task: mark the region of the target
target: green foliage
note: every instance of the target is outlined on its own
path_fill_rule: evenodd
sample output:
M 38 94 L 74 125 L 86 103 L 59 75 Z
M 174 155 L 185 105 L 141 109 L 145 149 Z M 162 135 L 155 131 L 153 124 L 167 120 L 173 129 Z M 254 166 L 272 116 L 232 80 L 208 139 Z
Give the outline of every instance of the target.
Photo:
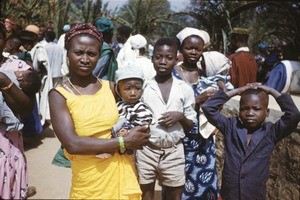
M 213 1 L 191 0 L 188 14 L 194 17 L 194 19 L 198 22 L 195 27 L 201 28 L 209 32 L 211 39 L 211 48 L 217 50 L 223 50 L 227 42 L 226 38 L 222 32 L 227 36 L 229 35 L 233 27 L 239 27 L 248 28 L 250 31 L 249 44 L 252 49 L 256 48 L 258 43 L 263 42 L 270 45 L 277 45 L 280 43 L 288 43 L 294 40 L 297 35 L 300 35 L 299 31 L 300 27 L 299 21 L 300 13 L 299 9 L 300 5 L 298 2 L 294 1 Z
M 105 16 L 111 19 L 117 25 L 126 25 L 132 28 L 134 34 L 139 33 L 144 35 L 151 40 L 157 39 L 160 37 L 166 37 L 175 36 L 183 27 L 190 26 L 205 30 L 211 35 L 211 49 L 223 51 L 228 43 L 227 38 L 233 27 L 239 27 L 248 28 L 250 31 L 249 46 L 255 49 L 258 43 L 263 42 L 270 45 L 277 45 L 281 42 L 288 43 L 292 41 L 300 43 L 300 3 L 297 1 L 239 1 L 211 0 L 207 1 L 199 0 L 190 0 L 190 4 L 186 9 L 179 12 L 173 12 L 170 8 L 170 4 L 168 0 L 129 0 L 119 10 L 108 10 L 109 2 L 104 4 L 101 0 L 1 0 L 0 9 L 0 18 L 12 18 L 15 22 L 23 27 L 30 23 L 39 24 L 49 24 L 52 20 L 59 36 L 62 31 L 61 29 L 65 23 L 88 22 L 93 22 L 96 18 Z
M 128 3 L 121 7 L 117 17 L 111 19 L 119 24 L 128 26 L 132 28 L 134 34 L 140 33 L 141 34 L 153 38 L 153 34 L 158 32 L 166 34 L 169 34 L 170 24 L 177 23 L 171 20 L 171 13 L 170 4 L 167 0 L 129 0 Z

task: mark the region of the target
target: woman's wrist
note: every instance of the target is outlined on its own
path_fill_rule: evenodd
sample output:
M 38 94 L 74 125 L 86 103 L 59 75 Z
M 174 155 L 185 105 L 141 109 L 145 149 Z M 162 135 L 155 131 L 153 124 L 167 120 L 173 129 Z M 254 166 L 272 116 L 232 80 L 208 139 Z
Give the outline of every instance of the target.
M 120 152 L 123 153 L 127 150 L 126 149 L 124 139 L 122 136 L 119 136 L 118 139 Z
M 4 92 L 9 90 L 13 85 L 14 84 L 12 80 L 8 85 L 5 86 L 0 88 L 1 91 L 5 91 Z

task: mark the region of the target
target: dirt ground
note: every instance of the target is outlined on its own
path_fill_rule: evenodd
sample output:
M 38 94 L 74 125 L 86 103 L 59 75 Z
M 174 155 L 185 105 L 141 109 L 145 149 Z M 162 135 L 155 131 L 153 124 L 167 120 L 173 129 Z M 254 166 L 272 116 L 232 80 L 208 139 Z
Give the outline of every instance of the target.
M 60 167 L 51 164 L 53 158 L 60 146 L 60 144 L 58 140 L 55 136 L 51 126 L 44 130 L 39 136 L 31 137 L 25 137 L 24 140 L 25 150 L 25 154 L 27 158 L 29 175 L 29 186 L 35 186 L 37 193 L 33 196 L 28 199 L 69 199 L 69 194 L 71 182 L 71 169 L 69 168 Z M 157 184 L 156 186 L 155 199 L 161 199 L 161 189 Z

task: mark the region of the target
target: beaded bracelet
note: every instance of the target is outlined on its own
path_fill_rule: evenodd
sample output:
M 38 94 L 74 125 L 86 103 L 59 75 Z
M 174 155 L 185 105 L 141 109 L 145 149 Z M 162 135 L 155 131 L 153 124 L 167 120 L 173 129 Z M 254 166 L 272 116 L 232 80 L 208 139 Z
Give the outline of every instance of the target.
M 11 81 L 7 86 L 0 88 L 1 91 L 6 91 L 10 89 L 13 85 L 13 81 Z
M 124 140 L 122 136 L 121 136 L 119 137 L 118 137 L 120 152 L 123 153 L 124 153 L 126 149 L 124 142 Z

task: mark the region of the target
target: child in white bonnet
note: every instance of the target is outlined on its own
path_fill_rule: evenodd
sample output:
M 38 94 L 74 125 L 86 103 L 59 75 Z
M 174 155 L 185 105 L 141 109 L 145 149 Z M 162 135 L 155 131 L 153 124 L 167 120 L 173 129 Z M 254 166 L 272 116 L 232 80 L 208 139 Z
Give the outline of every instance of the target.
M 146 104 L 139 100 L 142 96 L 143 88 L 144 76 L 142 70 L 137 66 L 131 65 L 127 66 L 117 70 L 116 73 L 116 83 L 115 90 L 121 99 L 117 104 L 119 113 L 119 119 L 113 127 L 112 132 L 112 137 L 122 137 L 126 135 L 130 130 L 132 128 L 136 126 L 148 126 L 153 122 L 152 113 Z M 104 158 L 110 157 L 110 154 L 98 154 L 97 157 Z M 119 153 L 127 153 L 131 154 L 134 151 L 123 149 L 125 150 Z

